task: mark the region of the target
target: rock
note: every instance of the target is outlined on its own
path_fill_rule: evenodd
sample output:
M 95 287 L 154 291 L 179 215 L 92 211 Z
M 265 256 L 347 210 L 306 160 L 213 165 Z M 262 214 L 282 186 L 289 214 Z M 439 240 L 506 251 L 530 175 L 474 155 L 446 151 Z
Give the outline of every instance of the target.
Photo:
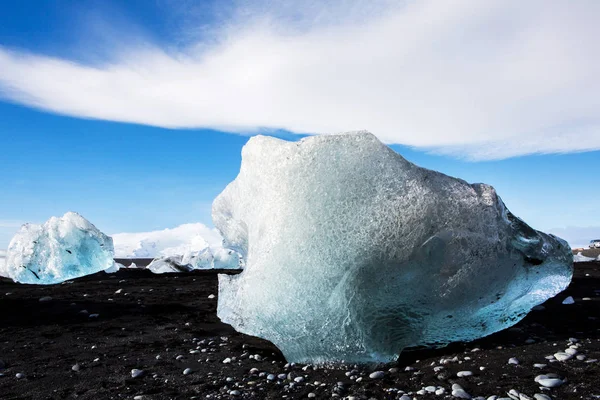
M 516 358 L 511 358 L 508 360 L 508 364 L 512 364 L 517 365 L 519 364 L 519 360 Z
M 514 400 L 520 400 L 520 393 L 514 389 L 512 389 L 507 393 L 510 398 Z
M 471 376 L 473 375 L 472 371 L 460 371 L 457 373 L 457 377 L 466 377 Z
M 316 398 L 316 394 L 312 392 L 311 392 L 306 396 L 309 398 Z
M 207 297 L 210 299 L 214 299 L 215 297 L 215 295 L 213 294 L 211 294 Z
M 71 371 L 79 372 L 81 368 L 79 364 L 74 364 L 76 365 L 73 365 L 71 369 L 73 370 Z
M 381 379 L 385 377 L 385 373 L 382 371 L 377 371 L 373 372 L 368 376 L 372 379 Z
M 276 376 L 274 374 L 270 374 L 267 376 L 267 380 L 272 381 L 276 380 Z
M 225 238 L 225 246 L 239 251 L 247 265 L 240 275 L 219 275 L 218 317 L 240 332 L 270 340 L 281 350 L 288 361 L 318 363 L 344 360 L 349 363 L 389 362 L 396 359 L 401 349 L 411 346 L 442 346 L 450 342 L 469 341 L 512 326 L 526 315 L 532 307 L 562 291 L 571 282 L 573 257 L 567 242 L 534 230 L 510 213 L 491 186 L 466 182 L 415 166 L 367 133 L 314 136 L 292 143 L 271 137 L 255 136 L 244 146 L 240 173 L 213 202 L 213 222 Z M 382 318 L 392 323 L 381 324 Z
M 562 304 L 566 305 L 570 305 L 575 303 L 575 302 L 572 296 L 569 296 L 563 300 Z
M 555 377 L 550 377 L 545 375 L 541 375 L 534 378 L 536 379 L 534 380 L 542 386 L 550 388 L 561 386 L 564 382 L 563 380 Z
M 191 368 L 188 368 L 184 369 L 183 373 L 184 375 L 188 375 L 192 373 L 193 372 Z
M 23 373 L 16 373 L 15 377 L 18 379 L 22 379 L 26 377 L 25 376 Z
M 571 355 L 575 355 L 579 352 L 574 348 L 568 348 L 566 349 L 565 349 L 564 353 Z
M 558 352 L 554 354 L 554 358 L 555 358 L 559 361 L 566 361 L 572 358 L 573 356 L 573 355 L 563 352 Z
M 222 362 L 223 364 L 227 364 L 231 363 L 232 359 L 231 361 L 231 358 L 227 357 L 229 358 L 225 358 Z
M 132 369 L 131 372 L 131 377 L 135 379 L 136 378 L 142 377 L 145 373 L 145 371 L 144 370 L 136 369 Z
M 6 256 L 6 261 L 0 275 L 9 277 L 17 282 L 32 284 L 54 284 L 105 270 L 114 265 L 113 256 L 114 252 L 112 239 L 98 230 L 95 226 L 77 213 L 69 212 L 60 218 L 52 217 L 42 225 L 24 224 L 10 242 Z
M 232 396 L 240 396 L 241 394 L 242 393 L 238 390 L 233 390 L 228 393 Z

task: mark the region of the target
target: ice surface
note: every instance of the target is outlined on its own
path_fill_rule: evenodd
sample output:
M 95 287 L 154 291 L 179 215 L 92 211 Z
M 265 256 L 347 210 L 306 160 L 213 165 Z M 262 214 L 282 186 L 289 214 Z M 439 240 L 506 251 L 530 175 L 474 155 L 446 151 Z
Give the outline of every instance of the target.
M 17 282 L 36 284 L 52 284 L 98 272 L 113 266 L 113 244 L 112 239 L 101 232 L 92 224 L 80 215 L 69 211 L 61 218 L 53 217 L 42 225 L 24 224 L 10 242 L 7 254 L 4 274 Z
M 225 246 L 239 251 L 245 261 L 244 271 L 236 276 L 219 275 L 218 316 L 240 332 L 268 339 L 280 348 L 289 361 L 318 363 L 339 361 L 354 362 L 384 362 L 394 360 L 403 348 L 411 346 L 441 346 L 453 341 L 470 340 L 507 328 L 519 321 L 535 306 L 563 290 L 571 281 L 573 257 L 567 243 L 561 239 L 534 230 L 509 212 L 492 187 L 484 184 L 473 184 L 416 166 L 403 158 L 367 132 L 350 134 L 312 137 L 294 143 L 261 136 L 251 138 L 242 151 L 242 165 L 238 176 L 213 202 L 213 221 L 225 239 Z

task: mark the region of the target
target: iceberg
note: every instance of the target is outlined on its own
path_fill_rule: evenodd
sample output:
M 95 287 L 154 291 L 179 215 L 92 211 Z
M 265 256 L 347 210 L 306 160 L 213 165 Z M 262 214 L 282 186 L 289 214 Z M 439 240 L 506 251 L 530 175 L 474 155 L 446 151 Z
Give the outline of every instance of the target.
M 62 218 L 52 217 L 43 225 L 27 224 L 23 225 L 11 241 L 7 251 L 6 260 L 2 274 L 20 283 L 39 284 L 54 284 L 105 270 L 114 266 L 113 256 L 114 252 L 112 239 L 100 231 L 92 224 L 80 215 L 73 212 L 67 212 Z
M 566 288 L 572 278 L 573 258 L 569 245 L 560 238 L 534 230 L 508 210 L 491 185 L 473 184 L 412 164 L 366 131 L 348 134 L 315 136 L 292 142 L 261 136 L 251 138 L 242 151 L 242 162 L 239 174 L 213 202 L 213 222 L 224 237 L 224 246 L 239 252 L 245 263 L 244 270 L 237 276 L 219 275 L 218 317 L 241 332 L 267 339 L 276 345 L 290 362 L 325 363 L 332 362 L 369 363 L 394 361 L 404 348 L 415 346 L 438 347 L 456 341 L 469 341 L 512 326 L 524 317 L 532 308 Z
M 218 269 L 243 269 L 243 262 L 239 254 L 235 251 L 219 247 L 207 247 L 200 251 L 188 250 L 185 254 L 159 257 L 154 259 L 146 268 L 157 274 L 167 273 L 188 272 L 195 270 Z
M 600 262 L 600 257 L 599 255 L 598 259 L 592 257 L 588 257 L 583 255 L 582 252 L 578 252 L 574 257 L 574 262 L 589 262 L 599 260 Z

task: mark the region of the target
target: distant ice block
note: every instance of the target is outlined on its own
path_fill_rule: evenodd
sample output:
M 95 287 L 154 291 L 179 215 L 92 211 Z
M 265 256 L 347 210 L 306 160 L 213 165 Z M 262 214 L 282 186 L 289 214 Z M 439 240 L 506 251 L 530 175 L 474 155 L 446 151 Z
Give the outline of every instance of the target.
M 385 362 L 395 360 L 402 349 L 411 346 L 438 347 L 450 342 L 472 340 L 514 325 L 534 307 L 566 288 L 572 277 L 573 256 L 567 243 L 557 237 L 536 231 L 509 212 L 492 187 L 484 184 L 473 184 L 413 165 L 368 133 L 309 137 L 298 142 L 287 142 L 271 137 L 254 136 L 243 149 L 240 173 L 213 202 L 213 221 L 225 239 L 225 246 L 238 251 L 246 263 L 243 272 L 236 276 L 219 275 L 218 317 L 241 332 L 268 339 L 280 348 L 288 361 L 317 363 L 341 361 L 352 362 Z
M 105 270 L 114 265 L 113 256 L 114 251 L 112 239 L 101 232 L 92 224 L 80 215 L 69 211 L 61 218 L 53 217 L 42 225 L 24 224 L 9 244 L 3 274 L 20 283 L 41 284 L 53 284 Z
M 208 247 L 199 251 L 188 250 L 184 255 L 178 255 L 156 258 L 146 267 L 156 274 L 168 273 L 187 272 L 194 270 L 217 269 L 242 269 L 243 263 L 238 252 L 220 247 Z
M 578 252 L 574 257 L 574 262 L 588 262 L 597 260 L 595 258 L 583 256 L 584 255 L 580 252 Z M 599 255 L 598 260 L 600 260 L 600 256 Z

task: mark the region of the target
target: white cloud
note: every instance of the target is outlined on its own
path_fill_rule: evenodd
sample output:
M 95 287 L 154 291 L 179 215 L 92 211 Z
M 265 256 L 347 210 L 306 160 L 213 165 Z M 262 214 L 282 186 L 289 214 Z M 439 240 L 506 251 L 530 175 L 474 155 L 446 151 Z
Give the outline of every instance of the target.
M 217 247 L 221 247 L 222 243 L 222 238 L 216 229 L 208 227 L 200 223 L 190 223 L 181 225 L 174 228 L 148 232 L 126 233 L 120 233 L 112 235 L 115 251 L 115 257 L 120 258 L 152 258 L 159 256 L 182 255 L 188 250 L 200 250 L 208 246 Z
M 52 112 L 79 117 L 129 122 L 174 128 L 206 127 L 235 132 L 253 132 L 261 128 L 285 129 L 301 133 L 326 133 L 367 128 L 387 143 L 403 144 L 473 159 L 494 159 L 532 153 L 572 152 L 600 149 L 600 54 L 596 49 L 600 36 L 600 2 L 592 0 L 570 1 L 466 0 L 442 0 L 360 2 L 346 0 L 324 9 L 321 2 L 238 2 L 238 12 L 226 22 L 200 36 L 204 40 L 172 53 L 152 44 L 140 45 L 139 37 L 123 41 L 109 63 L 90 65 L 0 47 L 0 93 L 5 99 Z

